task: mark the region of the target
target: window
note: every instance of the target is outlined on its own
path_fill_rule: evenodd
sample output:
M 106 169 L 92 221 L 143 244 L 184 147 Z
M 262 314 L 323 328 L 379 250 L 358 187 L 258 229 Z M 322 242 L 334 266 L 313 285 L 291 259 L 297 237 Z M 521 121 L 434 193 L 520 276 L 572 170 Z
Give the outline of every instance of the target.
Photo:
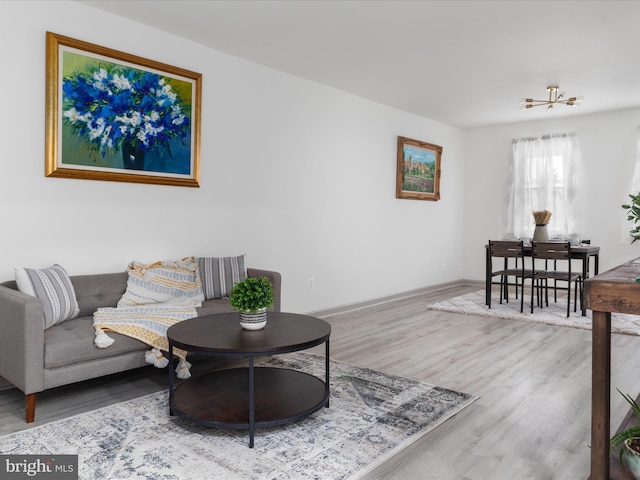
M 575 134 L 560 134 L 533 138 L 516 139 L 512 141 L 512 170 L 506 231 L 519 238 L 532 237 L 535 226 L 532 212 L 536 210 L 548 210 L 553 213 L 548 228 L 549 237 L 566 237 L 571 234 L 581 234 L 582 188 L 582 161 L 579 146 Z

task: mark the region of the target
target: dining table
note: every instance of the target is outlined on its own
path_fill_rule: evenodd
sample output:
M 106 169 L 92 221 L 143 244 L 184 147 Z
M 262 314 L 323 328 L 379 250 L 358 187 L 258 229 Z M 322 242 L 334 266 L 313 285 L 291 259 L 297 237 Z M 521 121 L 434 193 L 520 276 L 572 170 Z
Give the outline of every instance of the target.
M 591 258 L 593 261 L 593 275 L 598 275 L 599 271 L 599 257 L 600 247 L 592 245 L 589 243 L 582 243 L 575 246 L 571 246 L 571 257 L 572 259 L 581 261 L 581 272 L 583 281 L 589 278 L 591 272 L 590 267 Z M 491 271 L 491 262 L 489 244 L 485 245 L 486 259 L 486 277 L 485 282 L 486 305 L 488 305 L 490 300 L 492 280 Z M 531 245 L 524 245 L 524 253 L 525 257 L 531 257 L 532 251 Z M 586 307 L 583 303 L 582 316 L 586 316 Z

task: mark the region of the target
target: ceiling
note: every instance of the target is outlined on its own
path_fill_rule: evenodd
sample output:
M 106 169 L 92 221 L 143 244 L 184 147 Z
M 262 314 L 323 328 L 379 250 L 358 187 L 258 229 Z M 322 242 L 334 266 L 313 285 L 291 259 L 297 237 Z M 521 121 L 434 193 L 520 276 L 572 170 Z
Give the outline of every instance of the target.
M 259 1 L 78 0 L 79 2 L 179 36 L 235 56 L 354 94 L 379 103 L 460 128 L 469 128 L 513 122 L 592 113 L 640 106 L 640 1 L 349 1 L 310 0 Z M 543 107 L 520 111 L 521 97 L 547 98 L 547 85 L 558 85 L 565 96 L 584 96 L 583 106 L 576 108 L 558 105 L 550 113 Z

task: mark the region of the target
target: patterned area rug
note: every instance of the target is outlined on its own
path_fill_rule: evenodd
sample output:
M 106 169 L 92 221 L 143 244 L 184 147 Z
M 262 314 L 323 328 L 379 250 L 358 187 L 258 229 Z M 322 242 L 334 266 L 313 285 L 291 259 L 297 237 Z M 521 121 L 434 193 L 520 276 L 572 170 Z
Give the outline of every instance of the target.
M 573 300 L 570 315 L 566 318 L 566 296 L 558 296 L 558 302 L 554 303 L 550 297 L 548 306 L 541 309 L 534 305 L 534 313 L 530 314 L 530 296 L 525 293 L 524 308 L 524 313 L 520 313 L 520 300 L 510 295 L 509 303 L 499 303 L 499 297 L 497 292 L 493 292 L 490 310 L 485 304 L 485 291 L 484 289 L 427 306 L 428 309 L 483 316 L 535 322 L 553 325 L 585 329 L 591 329 L 591 311 L 587 309 L 587 316 L 582 316 L 580 311 L 573 313 Z M 612 332 L 634 335 L 640 335 L 640 316 L 617 314 L 612 314 Z
M 256 430 L 255 448 L 248 448 L 248 431 L 203 428 L 168 414 L 168 393 L 164 391 L 9 435 L 0 438 L 0 454 L 79 454 L 79 479 L 151 479 L 155 480 L 256 479 L 351 479 L 360 477 L 473 402 L 478 397 L 419 382 L 331 360 L 331 391 L 330 408 L 323 408 L 306 419 L 292 424 Z M 299 369 L 324 379 L 324 356 L 296 353 L 271 358 L 269 366 Z

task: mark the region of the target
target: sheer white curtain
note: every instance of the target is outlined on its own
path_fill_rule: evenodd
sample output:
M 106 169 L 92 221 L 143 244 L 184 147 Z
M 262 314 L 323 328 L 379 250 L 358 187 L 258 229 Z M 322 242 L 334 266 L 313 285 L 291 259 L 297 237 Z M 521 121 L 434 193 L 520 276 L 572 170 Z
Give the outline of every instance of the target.
M 512 140 L 512 154 L 511 185 L 509 199 L 506 230 L 507 234 L 520 238 L 532 238 L 535 225 L 532 211 L 541 210 L 548 210 L 553 213 L 547 229 L 550 238 L 567 236 L 573 234 L 580 236 L 582 227 L 583 193 L 583 170 L 581 154 L 575 133 L 570 133 Z

